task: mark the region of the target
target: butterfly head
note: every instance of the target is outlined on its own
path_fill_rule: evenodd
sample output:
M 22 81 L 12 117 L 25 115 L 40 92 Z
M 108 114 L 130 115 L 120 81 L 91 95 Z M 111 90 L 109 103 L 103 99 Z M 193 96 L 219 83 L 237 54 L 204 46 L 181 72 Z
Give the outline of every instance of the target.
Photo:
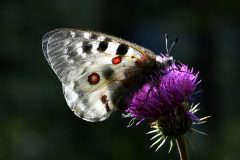
M 159 68 L 166 68 L 170 66 L 174 63 L 173 57 L 169 56 L 161 55 L 156 55 L 156 63 L 158 67 L 159 65 Z

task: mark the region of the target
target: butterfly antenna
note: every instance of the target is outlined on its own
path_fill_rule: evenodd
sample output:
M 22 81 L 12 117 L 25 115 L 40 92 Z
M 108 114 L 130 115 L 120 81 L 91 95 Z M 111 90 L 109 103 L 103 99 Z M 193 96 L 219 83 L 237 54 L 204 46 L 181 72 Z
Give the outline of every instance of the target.
M 179 38 L 177 36 L 176 38 L 172 44 L 169 50 L 167 51 L 170 53 L 174 45 L 178 42 Z
M 165 37 L 166 47 L 166 52 L 167 56 L 169 56 L 168 43 L 168 35 L 169 34 L 165 33 Z

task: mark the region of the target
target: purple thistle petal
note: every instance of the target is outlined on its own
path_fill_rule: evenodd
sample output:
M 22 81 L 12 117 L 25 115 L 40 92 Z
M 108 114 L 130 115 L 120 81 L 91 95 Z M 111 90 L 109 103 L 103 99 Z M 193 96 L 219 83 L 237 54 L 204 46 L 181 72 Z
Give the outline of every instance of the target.
M 189 69 L 187 65 L 180 65 L 178 66 L 174 64 L 169 67 L 164 71 L 162 71 L 163 75 L 157 77 L 158 82 L 153 81 L 149 82 L 136 92 L 130 100 L 128 108 L 125 111 L 130 114 L 131 117 L 141 120 L 143 119 L 151 121 L 159 120 L 161 117 L 165 117 L 170 115 L 174 115 L 176 108 L 183 105 L 183 103 L 187 102 L 190 98 L 198 83 L 197 79 L 198 73 L 193 73 L 193 69 Z M 193 115 L 189 115 L 193 120 L 198 118 Z

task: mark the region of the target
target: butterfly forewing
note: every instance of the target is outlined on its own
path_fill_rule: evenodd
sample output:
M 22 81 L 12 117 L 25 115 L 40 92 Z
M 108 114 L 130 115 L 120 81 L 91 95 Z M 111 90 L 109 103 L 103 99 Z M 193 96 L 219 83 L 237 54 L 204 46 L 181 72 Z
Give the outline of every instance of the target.
M 144 48 L 118 38 L 100 33 L 87 31 L 68 29 L 57 29 L 46 34 L 43 38 L 43 43 L 42 45 L 44 54 L 48 62 L 62 83 L 65 97 L 69 106 L 77 116 L 89 121 L 100 121 L 106 119 L 112 111 L 116 110 L 125 106 L 126 104 L 126 97 L 129 96 L 129 89 L 132 89 L 138 85 L 137 81 L 145 78 L 139 77 L 144 69 L 141 64 L 148 64 L 147 61 L 155 61 L 155 55 L 150 51 Z

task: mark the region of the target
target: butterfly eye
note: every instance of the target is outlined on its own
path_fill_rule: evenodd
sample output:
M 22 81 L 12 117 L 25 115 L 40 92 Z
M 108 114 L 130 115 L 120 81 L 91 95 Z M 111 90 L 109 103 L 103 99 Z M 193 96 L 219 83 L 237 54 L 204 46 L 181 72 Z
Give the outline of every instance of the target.
M 166 65 L 169 66 L 173 64 L 173 60 L 172 59 L 168 59 L 170 60 L 167 60 Z

